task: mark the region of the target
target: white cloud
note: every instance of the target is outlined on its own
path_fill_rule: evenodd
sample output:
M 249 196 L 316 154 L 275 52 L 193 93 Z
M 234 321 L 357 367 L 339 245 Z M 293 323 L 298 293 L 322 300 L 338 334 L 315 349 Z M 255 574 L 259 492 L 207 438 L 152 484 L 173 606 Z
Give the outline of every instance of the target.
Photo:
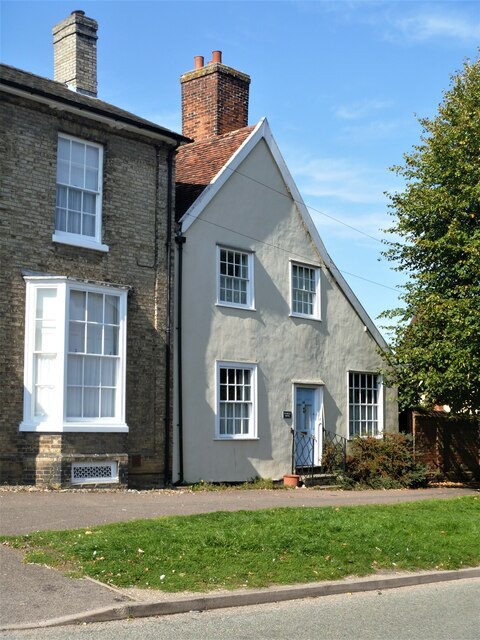
M 408 136 L 413 139 L 417 132 L 418 128 L 417 120 L 414 117 L 408 118 L 399 117 L 388 120 L 380 120 L 376 119 L 369 122 L 365 121 L 361 122 L 352 121 L 339 129 L 338 139 L 346 141 L 352 144 L 357 144 L 381 140 L 385 142 L 387 139 L 398 138 L 400 134 L 404 139 Z
M 391 40 L 398 40 L 400 36 L 403 41 L 419 42 L 434 39 L 448 39 L 463 43 L 471 43 L 476 44 L 480 38 L 480 21 L 478 17 L 478 2 L 472 1 L 463 2 L 459 0 L 422 2 L 418 1 L 385 2 L 385 0 L 357 0 L 357 1 L 306 3 L 337 16 L 338 20 L 348 23 L 358 22 L 372 26 L 383 32 L 386 37 Z
M 470 14 L 469 7 L 478 6 L 475 2 L 470 4 L 460 3 L 448 5 L 444 3 L 426 3 L 419 6 L 416 11 L 406 15 L 401 15 L 390 12 L 387 21 L 394 30 L 408 40 L 420 42 L 437 38 L 446 38 L 463 42 L 477 42 L 480 38 L 480 21 L 477 13 Z
M 441 12 L 438 7 L 433 6 L 431 12 L 423 11 L 415 15 L 411 15 L 407 17 L 397 18 L 393 21 L 393 25 L 405 36 L 412 40 L 423 41 L 435 38 L 447 38 L 465 41 L 476 41 L 480 39 L 480 20 L 471 20 L 466 16 L 460 15 L 456 13 Z
M 384 174 L 380 177 L 375 171 L 367 167 L 342 158 L 318 158 L 320 159 L 293 160 L 289 164 L 302 194 L 307 201 L 309 197 L 332 198 L 353 203 L 385 203 L 385 197 L 383 193 L 387 187 L 384 181 Z
M 381 231 L 391 224 L 391 220 L 386 211 L 386 207 L 384 210 L 354 211 L 350 208 L 347 213 L 329 209 L 320 211 L 315 208 L 308 207 L 310 214 L 321 236 L 327 232 L 343 239 L 349 239 L 357 243 L 361 242 L 377 251 L 381 250 L 380 244 L 371 241 L 367 236 L 381 240 L 386 239 L 391 240 L 391 238 Z
M 322 237 L 325 233 L 342 241 L 347 240 L 379 252 L 382 247 L 373 239 L 392 241 L 394 237 L 382 231 L 392 226 L 393 221 L 388 211 L 389 200 L 384 191 L 393 192 L 401 188 L 398 177 L 394 175 L 359 162 L 344 158 L 330 158 L 312 159 L 308 157 L 295 159 L 289 158 L 288 162 L 297 186 Z
M 348 120 L 355 120 L 363 118 L 367 116 L 371 116 L 373 112 L 385 109 L 391 105 L 391 103 L 387 101 L 375 100 L 363 100 L 347 105 L 340 106 L 335 109 L 335 114 L 339 119 Z

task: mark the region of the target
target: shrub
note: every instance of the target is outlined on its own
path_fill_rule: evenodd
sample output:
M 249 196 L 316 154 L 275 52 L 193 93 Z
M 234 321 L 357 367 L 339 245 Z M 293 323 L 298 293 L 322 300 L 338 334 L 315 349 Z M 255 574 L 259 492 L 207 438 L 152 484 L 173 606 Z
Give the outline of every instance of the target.
M 385 434 L 382 439 L 357 437 L 352 441 L 346 467 L 346 476 L 351 479 L 354 483 L 372 488 L 383 488 L 387 489 L 407 487 L 412 488 L 424 486 L 428 483 L 428 471 L 426 466 L 416 462 L 413 453 L 413 439 L 409 435 L 393 433 L 395 434 Z

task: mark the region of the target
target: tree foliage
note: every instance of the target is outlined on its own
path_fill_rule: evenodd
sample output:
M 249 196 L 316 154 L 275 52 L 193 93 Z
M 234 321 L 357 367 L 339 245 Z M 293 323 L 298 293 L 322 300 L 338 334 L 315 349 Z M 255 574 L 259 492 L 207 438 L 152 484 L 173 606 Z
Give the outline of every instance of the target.
M 384 356 L 393 369 L 393 379 L 399 386 L 402 407 L 449 405 L 454 413 L 465 412 L 478 413 L 480 409 L 480 58 L 473 63 L 466 63 L 461 71 L 454 76 L 435 117 L 420 119 L 422 134 L 420 143 L 404 156 L 404 164 L 392 169 L 407 182 L 405 189 L 399 193 L 390 194 L 390 211 L 396 221 L 389 231 L 399 237 L 383 255 L 396 263 L 396 270 L 407 273 L 408 279 L 402 299 L 405 306 L 383 314 L 388 317 L 399 317 L 400 322 L 393 330 L 392 350 Z

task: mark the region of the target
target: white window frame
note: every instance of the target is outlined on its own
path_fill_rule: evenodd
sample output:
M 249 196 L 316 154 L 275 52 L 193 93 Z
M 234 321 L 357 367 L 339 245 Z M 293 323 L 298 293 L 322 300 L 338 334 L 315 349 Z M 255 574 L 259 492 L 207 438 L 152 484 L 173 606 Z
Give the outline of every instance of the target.
M 251 363 L 227 361 L 216 361 L 216 376 L 215 380 L 216 398 L 216 404 L 215 439 L 228 441 L 235 440 L 257 440 L 257 365 Z M 249 429 L 247 434 L 220 434 L 220 407 L 221 403 L 220 390 L 220 371 L 225 368 L 238 370 L 240 369 L 250 371 L 251 398 L 250 400 L 251 408 L 249 420 Z
M 216 277 L 217 298 L 216 305 L 221 306 L 246 309 L 255 310 L 254 291 L 254 266 L 253 253 L 247 250 L 223 245 L 217 245 L 216 266 L 217 279 Z M 220 295 L 221 289 L 220 259 L 222 250 L 229 251 L 247 256 L 247 263 L 248 275 L 246 291 L 247 300 L 245 304 L 222 300 Z
M 348 434 L 348 439 L 352 439 L 358 436 L 363 437 L 367 437 L 382 438 L 384 429 L 384 392 L 383 375 L 374 372 L 368 371 L 349 370 L 347 373 L 347 384 L 348 422 L 347 426 Z M 372 376 L 376 378 L 377 403 L 376 402 L 377 412 L 377 428 L 376 433 L 354 433 L 351 429 L 351 423 L 354 419 L 352 413 L 353 405 L 359 403 L 350 403 L 350 375 L 360 375 Z M 373 403 L 370 405 L 366 403 L 360 403 L 361 406 L 374 406 Z
M 56 228 L 57 215 L 55 210 L 55 230 L 52 236 L 52 242 L 72 245 L 78 247 L 86 248 L 104 252 L 109 252 L 109 247 L 102 243 L 102 196 L 103 174 L 103 146 L 89 140 L 82 139 L 63 133 L 58 133 L 58 141 L 61 139 L 76 142 L 96 148 L 99 152 L 98 183 L 98 190 L 94 192 L 87 189 L 74 186 L 75 189 L 82 192 L 95 193 L 95 236 L 89 236 L 60 230 Z M 56 178 L 56 186 L 61 185 L 67 187 L 72 187 L 71 183 L 59 183 Z M 58 146 L 57 148 L 57 167 L 58 165 Z
M 127 299 L 128 287 L 105 284 L 88 284 L 71 278 L 51 276 L 25 276 L 26 289 L 25 338 L 24 369 L 24 416 L 19 428 L 21 432 L 128 432 L 128 427 L 125 421 L 126 342 L 127 314 Z M 119 296 L 119 329 L 118 342 L 119 358 L 115 402 L 115 417 L 106 417 L 73 419 L 66 416 L 67 368 L 67 354 L 69 322 L 69 296 L 72 289 L 88 292 Z M 35 416 L 35 373 L 34 368 L 36 308 L 36 297 L 38 289 L 55 289 L 57 313 L 55 320 L 54 337 L 56 347 L 55 362 L 52 374 L 52 385 L 55 390 L 55 410 L 48 416 Z
M 300 262 L 294 260 L 290 260 L 289 269 L 290 291 L 290 316 L 317 320 L 321 321 L 321 279 L 320 275 L 321 271 L 319 266 Z M 294 310 L 293 290 L 294 292 L 293 283 L 293 271 L 294 267 L 301 267 L 312 270 L 315 276 L 315 289 L 313 293 L 314 298 L 313 303 L 313 313 L 309 314 L 301 313 Z

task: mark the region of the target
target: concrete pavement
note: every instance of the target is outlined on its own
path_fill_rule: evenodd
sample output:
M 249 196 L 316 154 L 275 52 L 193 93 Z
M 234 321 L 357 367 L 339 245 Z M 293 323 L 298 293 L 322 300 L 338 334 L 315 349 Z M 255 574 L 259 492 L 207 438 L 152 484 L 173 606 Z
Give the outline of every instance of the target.
M 23 564 L 21 552 L 0 546 L 0 629 L 24 628 L 117 619 L 237 606 L 357 591 L 388 588 L 470 577 L 480 578 L 480 568 L 455 572 L 422 572 L 418 574 L 397 574 L 306 585 L 297 585 L 252 591 L 216 592 L 209 594 L 175 594 L 138 590 L 115 590 L 90 579 L 73 580 L 47 567 Z M 0 535 L 22 534 L 38 530 L 84 527 L 102 523 L 177 514 L 182 515 L 223 510 L 255 509 L 291 506 L 344 506 L 352 504 L 384 504 L 435 498 L 441 499 L 463 495 L 479 494 L 474 490 L 459 488 L 358 492 L 324 491 L 301 489 L 286 491 L 255 491 L 189 492 L 182 490 L 143 492 L 50 492 L 0 491 Z
M 429 499 L 443 499 L 466 495 L 479 495 L 478 490 L 460 487 L 446 487 L 440 488 L 360 491 L 320 490 L 302 488 L 287 490 L 255 490 L 191 491 L 180 489 L 161 491 L 42 491 L 0 491 L 0 535 L 23 534 L 38 530 L 53 530 L 70 529 L 107 523 L 172 515 L 187 515 L 219 511 L 254 510 L 281 507 L 302 507 L 341 506 L 367 504 L 389 504 Z

